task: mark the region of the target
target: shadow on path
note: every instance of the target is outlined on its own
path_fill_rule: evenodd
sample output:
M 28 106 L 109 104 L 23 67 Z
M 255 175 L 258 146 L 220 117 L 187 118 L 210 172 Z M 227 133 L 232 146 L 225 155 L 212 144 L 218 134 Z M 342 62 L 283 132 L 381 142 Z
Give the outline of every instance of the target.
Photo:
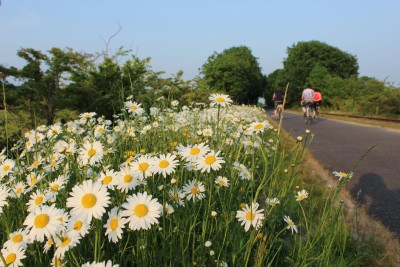
M 399 239 L 400 237 L 400 190 L 390 190 L 386 185 L 382 177 L 374 173 L 369 172 L 364 174 L 360 177 L 359 182 L 351 188 L 351 194 L 354 200 L 358 199 L 359 203 L 365 207 L 369 215 L 380 221 L 383 225 L 396 234 Z

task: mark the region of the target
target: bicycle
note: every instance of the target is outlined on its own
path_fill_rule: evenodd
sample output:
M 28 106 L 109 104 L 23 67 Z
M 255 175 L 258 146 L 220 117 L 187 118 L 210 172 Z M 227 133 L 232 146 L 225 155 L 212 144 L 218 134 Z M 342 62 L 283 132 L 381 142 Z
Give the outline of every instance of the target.
M 276 106 L 276 110 L 277 116 L 274 117 L 278 120 L 282 119 L 281 118 L 282 114 L 282 107 L 283 109 L 282 103 L 278 102 Z
M 316 103 L 315 106 L 315 119 L 319 119 L 320 117 L 320 103 Z
M 307 125 L 311 125 L 313 120 L 313 103 L 306 103 L 306 107 L 305 105 L 306 111 L 305 118 L 305 122 Z

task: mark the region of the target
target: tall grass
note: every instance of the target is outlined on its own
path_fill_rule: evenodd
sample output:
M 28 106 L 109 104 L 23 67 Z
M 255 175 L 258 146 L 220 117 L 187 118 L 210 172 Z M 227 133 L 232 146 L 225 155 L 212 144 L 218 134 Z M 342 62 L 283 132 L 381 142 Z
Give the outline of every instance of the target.
M 301 171 L 304 155 L 312 139 L 311 134 L 307 133 L 293 144 L 283 137 L 268 122 L 262 109 L 247 106 L 195 105 L 189 107 L 159 99 L 149 111 L 141 110 L 140 104 L 129 102 L 112 123 L 89 113 L 81 114 L 81 118 L 63 125 L 41 126 L 25 134 L 25 139 L 12 149 L 14 167 L 2 153 L 0 165 L 1 188 L 7 197 L 0 199 L 0 236 L 3 247 L 1 261 L 4 265 L 11 263 L 9 243 L 23 244 L 15 238 L 15 231 L 22 230 L 27 243 L 17 255 L 22 256 L 21 262 L 27 266 L 78 266 L 88 262 L 110 262 L 124 266 L 357 266 L 362 265 L 367 256 L 357 250 L 344 217 L 344 205 L 336 198 L 347 179 L 340 180 L 337 186 L 323 192 L 317 191 L 302 182 Z M 112 177 L 116 184 L 108 187 L 109 202 L 97 218 L 87 220 L 88 232 L 78 234 L 76 228 L 68 226 L 74 212 L 70 204 L 76 188 L 88 180 L 106 187 L 104 171 L 114 170 Z M 42 241 L 38 240 L 26 218 L 35 212 L 28 210 L 28 203 L 35 194 L 42 193 L 46 199 L 37 208 L 54 205 L 60 212 L 61 225 Z M 114 206 L 122 215 L 117 226 L 124 226 L 114 243 L 106 233 L 106 227 L 110 225 L 109 213 Z M 129 199 L 145 193 L 154 201 L 141 210 L 125 208 Z M 133 219 L 126 213 L 130 212 L 137 217 L 148 216 L 153 205 L 160 208 L 146 225 L 131 226 L 125 219 Z M 164 175 L 156 169 L 162 165 L 160 159 L 168 154 L 176 156 L 171 172 Z M 201 145 L 206 153 L 191 162 L 182 151 L 188 151 Z M 124 182 L 127 169 L 137 184 L 125 192 L 119 188 Z M 85 145 L 93 146 L 100 141 L 102 153 L 96 161 Z M 202 168 L 202 162 L 208 164 L 209 170 Z M 68 247 L 61 254 L 57 254 L 63 246 Z M 59 187 L 54 187 L 54 181 L 58 181 Z M 76 245 L 68 246 L 72 241 L 76 241 Z M 12 167 L 4 170 L 7 163 Z M 61 177 L 66 181 L 55 180 Z M 48 250 L 44 251 L 47 242 Z

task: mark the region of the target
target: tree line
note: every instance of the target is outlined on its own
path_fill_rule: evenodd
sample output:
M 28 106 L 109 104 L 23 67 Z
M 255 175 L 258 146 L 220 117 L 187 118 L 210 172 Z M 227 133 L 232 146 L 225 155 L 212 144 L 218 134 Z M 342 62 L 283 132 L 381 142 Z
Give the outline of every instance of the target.
M 70 48 L 52 48 L 45 52 L 31 48 L 23 48 L 17 51 L 17 55 L 25 61 L 23 68 L 0 66 L 0 76 L 8 111 L 18 115 L 21 111 L 28 115 L 29 122 L 27 127 L 34 128 L 39 121 L 50 125 L 62 119 L 73 119 L 75 115 L 84 112 L 94 112 L 112 120 L 112 115 L 119 112 L 127 96 L 133 96 L 134 100 L 141 103 L 146 108 L 150 108 L 158 98 L 178 99 L 181 105 L 189 105 L 196 102 L 206 102 L 208 95 L 212 92 L 227 93 L 238 104 L 257 104 L 259 97 L 265 97 L 269 102 L 278 83 L 284 87 L 288 82 L 290 85 L 287 98 L 288 104 L 295 107 L 299 104 L 301 92 L 309 82 L 316 88 L 320 88 L 323 93 L 325 107 L 333 110 L 366 115 L 400 117 L 400 89 L 384 82 L 368 77 L 358 77 L 357 57 L 320 41 L 308 41 L 295 44 L 287 48 L 287 56 L 283 61 L 283 67 L 267 75 L 263 74 L 257 59 L 252 53 L 251 49 L 245 46 L 236 46 L 211 54 L 199 70 L 199 75 L 190 80 L 183 80 L 183 70 L 165 78 L 165 72 L 152 70 L 151 58 L 141 59 L 122 47 L 113 55 L 103 54 L 93 54 L 78 52 Z

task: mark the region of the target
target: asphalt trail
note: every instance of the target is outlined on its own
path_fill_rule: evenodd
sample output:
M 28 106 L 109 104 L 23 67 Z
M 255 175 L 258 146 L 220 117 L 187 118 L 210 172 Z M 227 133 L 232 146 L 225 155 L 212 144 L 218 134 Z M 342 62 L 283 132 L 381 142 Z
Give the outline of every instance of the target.
M 302 115 L 286 112 L 283 119 L 283 128 L 294 137 L 305 135 L 305 130 L 309 129 L 315 136 L 310 146 L 310 150 L 316 159 L 329 171 L 340 171 L 347 172 L 351 170 L 357 160 L 370 148 L 375 145 L 376 146 L 361 162 L 347 188 L 355 200 L 358 193 L 358 198 L 361 203 L 366 209 L 370 216 L 376 218 L 400 239 L 400 131 L 389 130 L 381 128 L 366 126 L 338 121 L 322 118 L 314 122 L 311 126 L 305 125 Z M 266 111 L 270 117 L 273 111 Z

